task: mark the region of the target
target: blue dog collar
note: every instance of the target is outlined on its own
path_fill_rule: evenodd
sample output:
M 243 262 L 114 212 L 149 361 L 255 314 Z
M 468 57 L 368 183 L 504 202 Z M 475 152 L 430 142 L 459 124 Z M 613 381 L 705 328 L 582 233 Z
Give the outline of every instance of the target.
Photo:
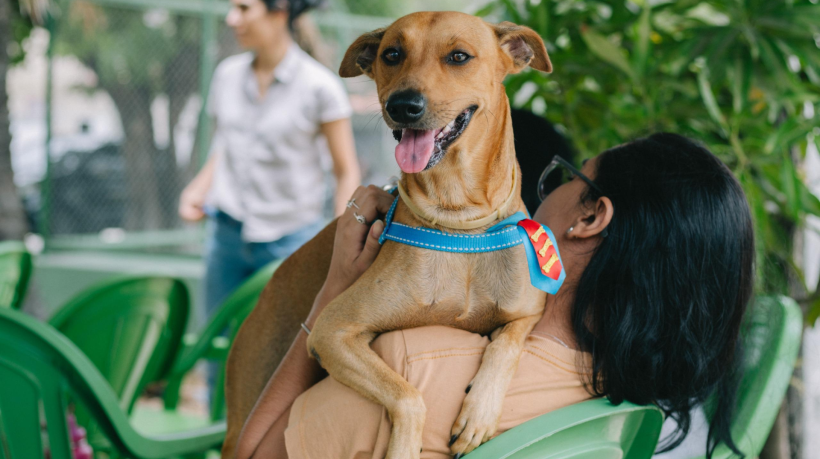
M 450 234 L 434 229 L 422 227 L 413 227 L 392 221 L 399 198 L 397 195 L 385 219 L 385 227 L 379 240 L 380 245 L 388 240 L 425 249 L 447 252 L 464 253 L 480 253 L 501 250 L 524 244 L 528 262 L 531 282 L 536 288 L 551 294 L 557 293 L 565 278 L 565 273 L 555 241 L 554 236 L 550 229 L 530 219 L 522 212 L 517 212 L 490 228 L 484 234 Z

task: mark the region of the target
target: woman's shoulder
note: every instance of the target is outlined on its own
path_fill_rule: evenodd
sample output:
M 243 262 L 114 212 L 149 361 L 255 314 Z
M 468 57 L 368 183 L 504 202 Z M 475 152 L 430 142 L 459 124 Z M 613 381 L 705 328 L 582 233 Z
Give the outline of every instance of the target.
M 330 84 L 342 86 L 341 78 L 332 70 L 321 63 L 297 46 L 295 48 L 301 56 L 300 60 L 300 81 L 315 87 L 324 87 Z
M 552 368 L 556 368 L 572 374 L 586 374 L 591 367 L 591 355 L 568 347 L 564 342 L 552 335 L 534 331 L 527 337 L 523 352 L 536 361 Z
M 219 62 L 214 72 L 215 78 L 222 78 L 238 74 L 247 70 L 253 61 L 253 54 L 249 52 L 233 55 L 226 58 Z

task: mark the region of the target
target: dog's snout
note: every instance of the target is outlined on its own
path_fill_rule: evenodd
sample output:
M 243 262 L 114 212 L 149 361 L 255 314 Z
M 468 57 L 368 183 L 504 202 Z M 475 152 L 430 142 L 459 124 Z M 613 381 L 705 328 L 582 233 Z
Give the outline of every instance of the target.
M 413 90 L 405 90 L 393 94 L 388 99 L 386 105 L 386 109 L 391 119 L 398 123 L 412 123 L 418 121 L 423 116 L 426 109 L 427 102 L 425 97 L 417 91 Z

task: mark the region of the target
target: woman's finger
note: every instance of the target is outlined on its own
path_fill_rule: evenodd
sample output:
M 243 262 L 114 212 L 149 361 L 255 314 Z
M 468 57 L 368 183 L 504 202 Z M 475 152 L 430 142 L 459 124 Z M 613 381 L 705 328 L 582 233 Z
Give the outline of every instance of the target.
M 382 217 L 389 211 L 394 199 L 392 195 L 373 185 L 366 187 L 358 187 L 351 199 L 355 205 L 351 205 L 339 219 L 339 226 L 337 232 L 337 247 L 341 249 L 338 253 L 347 253 L 341 258 L 357 259 L 365 247 L 368 231 L 371 227 L 371 223 Z M 365 219 L 364 224 L 357 220 L 357 214 Z M 378 235 L 380 235 L 384 223 L 380 223 Z M 371 258 L 375 258 L 374 253 Z M 368 263 L 372 262 L 372 259 Z
M 372 185 L 365 189 L 360 200 L 355 201 L 359 206 L 356 213 L 364 216 L 368 223 L 374 221 L 380 216 L 384 216 L 389 210 L 394 198 L 388 193 Z
M 364 245 L 369 225 L 358 222 L 352 212 L 346 212 L 339 218 L 339 222 L 337 226 L 337 235 L 334 247 L 334 253 L 346 253 L 345 258 L 351 261 L 358 256 Z
M 381 247 L 379 243 L 379 238 L 384 228 L 384 223 L 380 220 L 376 220 L 370 228 L 362 251 L 356 261 L 359 266 L 359 268 L 362 272 L 368 268 L 372 264 L 379 252 Z
M 367 201 L 368 192 L 366 187 L 359 186 L 353 194 L 351 198 L 348 202 L 347 207 L 342 215 L 352 216 L 356 214 L 363 215 L 363 208 L 365 211 L 368 206 Z
M 187 204 L 181 204 L 179 207 L 179 213 L 180 217 L 187 221 L 194 222 L 201 220 L 205 216 L 204 212 L 201 207 L 199 207 Z
M 376 196 L 377 202 L 376 200 L 377 209 L 380 215 L 385 215 L 387 214 L 395 199 L 395 196 L 383 190 L 379 189 Z

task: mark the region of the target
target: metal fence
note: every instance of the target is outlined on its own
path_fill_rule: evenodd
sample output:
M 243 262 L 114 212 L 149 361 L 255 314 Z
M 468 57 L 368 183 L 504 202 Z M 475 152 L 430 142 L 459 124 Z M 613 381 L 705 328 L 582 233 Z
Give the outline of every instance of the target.
M 40 199 L 31 199 L 36 228 L 46 237 L 48 247 L 137 247 L 158 250 L 177 250 L 198 240 L 199 225 L 185 225 L 176 214 L 179 193 L 196 172 L 207 155 L 211 126 L 202 109 L 214 68 L 221 59 L 239 51 L 223 19 L 229 4 L 222 0 L 63 0 L 59 14 L 52 24 L 48 57 L 47 132 L 47 162 Z M 373 83 L 359 79 L 347 82 L 354 107 L 354 134 L 367 182 L 380 182 L 392 175 L 395 165 L 389 160 L 390 134 L 377 117 Z M 329 66 L 336 66 L 347 45 L 362 32 L 386 25 L 391 19 L 348 14 L 343 3 L 331 3 L 328 9 L 309 15 L 303 31 L 315 27 L 322 39 L 312 44 L 317 57 Z

